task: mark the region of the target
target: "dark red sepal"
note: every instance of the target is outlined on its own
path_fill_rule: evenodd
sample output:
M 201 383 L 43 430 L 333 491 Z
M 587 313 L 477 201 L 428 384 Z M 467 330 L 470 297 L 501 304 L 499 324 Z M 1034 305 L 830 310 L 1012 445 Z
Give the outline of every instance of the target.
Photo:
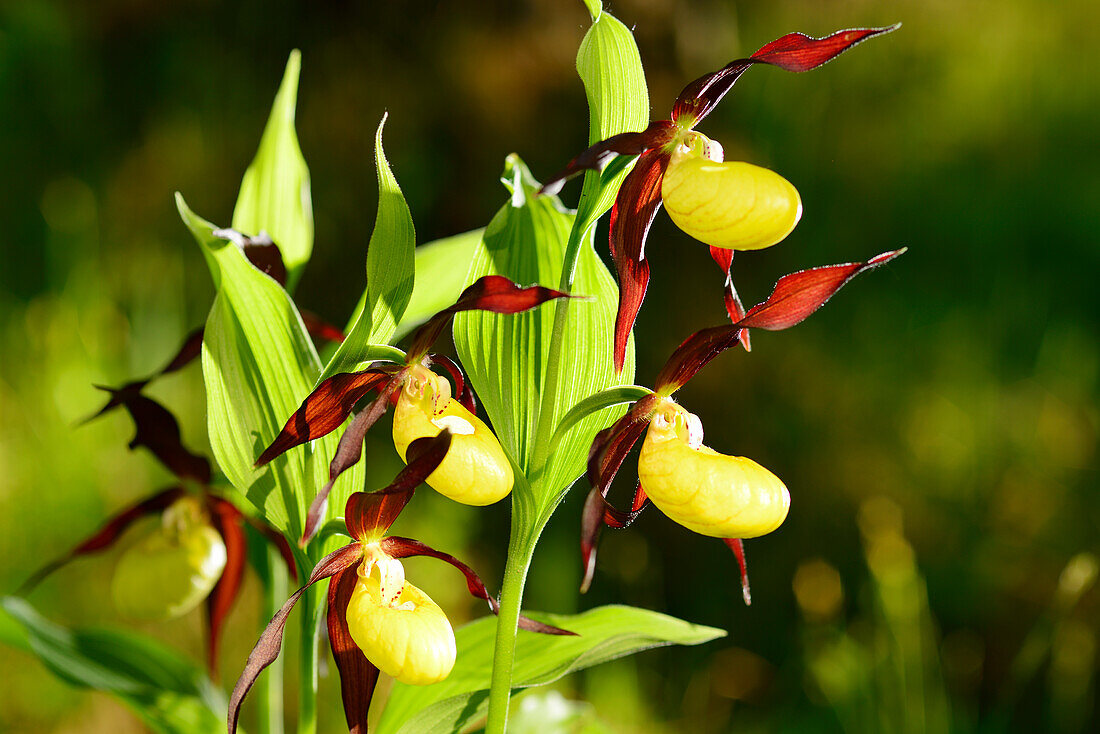
M 276 547 L 287 568 L 288 572 L 292 578 L 297 578 L 296 568 L 297 568 L 292 548 L 286 538 L 280 533 L 262 521 L 247 515 L 243 515 L 244 520 Z
M 345 507 L 345 522 L 351 536 L 362 541 L 374 540 L 386 532 L 411 498 L 416 488 L 426 480 L 444 460 L 451 443 L 452 433 L 445 429 L 433 437 L 424 437 L 411 442 L 406 452 L 407 464 L 387 487 L 371 492 L 356 492 L 350 496 Z
M 621 372 L 624 366 L 628 339 L 647 290 L 650 268 L 645 256 L 645 244 L 649 229 L 661 205 L 661 184 L 671 156 L 660 150 L 650 150 L 641 155 L 635 166 L 623 181 L 611 211 L 609 244 L 619 283 L 619 303 L 616 317 L 614 347 L 614 362 L 616 370 Z
M 601 530 L 604 525 L 616 529 L 628 528 L 648 505 L 649 501 L 639 481 L 637 486 L 631 511 L 625 512 L 611 505 L 597 487 L 593 487 L 587 496 L 582 515 L 581 547 L 583 575 L 580 591 L 584 594 L 589 589 L 594 577 L 597 550 Z
M 745 310 L 732 280 L 732 265 L 735 250 L 720 248 L 710 246 L 710 253 L 712 258 L 722 271 L 724 275 L 723 296 L 727 312 L 731 322 L 736 323 L 745 316 Z M 748 329 L 742 329 L 739 338 L 742 345 L 746 351 L 751 351 L 751 343 Z
M 165 367 L 159 372 L 147 379 L 146 383 L 156 377 L 174 372 L 184 367 L 198 357 L 201 353 L 201 349 L 204 333 L 204 327 L 199 327 L 187 335 L 179 350 Z
M 243 515 L 235 506 L 224 500 L 209 495 L 206 502 L 212 525 L 224 542 L 226 550 L 226 563 L 221 576 L 206 600 L 207 634 L 207 657 L 209 669 L 214 679 L 218 677 L 217 661 L 221 629 L 226 616 L 237 598 L 241 587 L 247 556 L 247 543 L 243 528 Z
M 690 119 L 692 126 L 704 118 L 732 87 L 742 73 L 754 64 L 763 63 L 779 67 L 791 72 L 801 72 L 811 70 L 828 62 L 848 49 L 869 38 L 896 30 L 900 24 L 882 28 L 842 30 L 820 39 L 813 38 L 800 33 L 788 34 L 763 46 L 749 58 L 732 61 L 720 70 L 705 75 L 688 84 L 681 92 L 673 106 L 672 120 Z
M 287 280 L 287 271 L 279 248 L 266 231 L 262 231 L 258 234 L 250 237 L 234 229 L 214 229 L 213 236 L 233 242 L 242 250 L 246 257 L 257 269 L 266 274 L 274 280 L 281 286 L 285 287 Z
M 667 361 L 657 378 L 657 391 L 670 395 L 684 385 L 703 367 L 724 351 L 738 343 L 740 332 L 747 328 L 761 328 L 767 330 L 782 330 L 798 324 L 827 302 L 837 291 L 857 275 L 886 263 L 905 252 L 905 248 L 878 255 L 863 263 L 851 263 L 810 269 L 783 276 L 777 283 L 767 300 L 751 308 L 744 318 L 734 324 L 700 330 L 687 338 Z
M 476 399 L 473 392 L 472 387 L 466 379 L 461 367 L 448 357 L 441 354 L 431 354 L 430 357 L 433 363 L 440 365 L 450 376 L 455 385 L 455 394 L 454 398 L 470 412 L 476 414 L 477 406 Z
M 391 536 L 379 540 L 380 549 L 391 557 L 398 559 L 414 556 L 426 556 L 442 560 L 459 570 L 465 577 L 469 593 L 476 598 L 486 601 L 494 614 L 499 614 L 499 602 L 488 591 L 484 583 L 470 567 L 451 555 L 437 550 L 415 539 Z M 575 635 L 575 633 L 536 621 L 520 615 L 518 625 L 520 629 L 546 634 L 561 635 Z
M 480 278 L 462 292 L 455 304 L 439 312 L 414 332 L 408 354 L 408 363 L 415 363 L 425 356 L 456 313 L 471 310 L 487 311 L 502 314 L 514 314 L 528 310 L 556 298 L 569 297 L 569 294 L 537 285 L 521 287 L 502 275 L 488 275 Z
M 396 379 L 397 366 L 373 366 L 362 372 L 337 374 L 321 382 L 288 420 L 279 434 L 257 459 L 255 466 L 261 467 L 288 450 L 329 433 L 339 427 L 351 413 L 355 405 L 372 390 L 376 390 Z
M 401 389 L 401 380 L 394 378 L 381 388 L 377 397 L 364 409 L 358 413 L 341 437 L 335 454 L 329 465 L 329 480 L 313 499 L 308 510 L 305 526 L 299 544 L 302 548 L 311 540 L 319 528 L 326 510 L 328 497 L 335 482 L 344 472 L 359 462 L 363 452 L 366 433 L 385 412 L 389 405 L 390 395 Z
M 340 675 L 342 700 L 349 734 L 367 734 L 369 708 L 379 675 L 379 669 L 368 660 L 352 638 L 347 622 L 347 609 L 358 578 L 357 567 L 348 567 L 333 576 L 328 589 L 327 623 L 329 643 Z
M 309 334 L 320 340 L 328 341 L 338 343 L 342 343 L 346 337 L 344 333 L 336 326 L 326 321 L 316 314 L 306 310 L 301 310 L 300 313 L 304 324 Z
M 743 599 L 746 606 L 751 605 L 751 595 L 747 571 L 746 558 L 744 550 L 743 540 L 736 538 L 730 538 L 722 540 L 733 552 L 739 565 Z
M 586 170 L 602 171 L 609 161 L 618 155 L 639 155 L 649 149 L 661 147 L 672 140 L 675 130 L 674 125 L 669 121 L 654 121 L 644 131 L 620 133 L 593 145 L 569 162 L 565 168 L 547 181 L 539 190 L 539 195 L 552 195 L 558 193 L 566 181 Z
M 318 581 L 332 576 L 359 563 L 362 557 L 360 544 L 354 543 L 337 550 L 322 559 L 313 570 L 306 584 L 297 590 L 278 611 L 263 632 L 248 658 L 245 667 L 232 692 L 228 703 L 227 724 L 228 734 L 235 734 L 242 702 L 261 672 L 277 658 L 280 652 L 285 626 L 290 612 L 307 588 Z
M 49 563 L 30 577 L 16 592 L 20 596 L 29 593 L 46 577 L 78 556 L 94 553 L 107 548 L 112 545 L 131 524 L 142 517 L 162 511 L 185 494 L 184 488 L 176 486 L 166 489 L 127 508 L 113 517 L 90 537 L 64 556 Z
M 119 405 L 125 406 L 134 421 L 136 432 L 129 445 L 132 450 L 143 445 L 173 473 L 180 478 L 193 480 L 207 485 L 211 479 L 211 468 L 207 458 L 191 453 L 182 444 L 179 426 L 173 415 L 164 406 L 139 393 L 140 387 L 127 386 L 118 390 L 103 386 L 95 386 L 109 393 L 111 397 L 107 405 L 97 416 Z
M 662 399 L 659 395 L 651 394 L 634 403 L 623 417 L 610 427 L 597 433 L 590 448 L 587 466 L 587 476 L 590 484 L 605 497 L 614 478 L 630 450 L 646 429 L 658 402 Z

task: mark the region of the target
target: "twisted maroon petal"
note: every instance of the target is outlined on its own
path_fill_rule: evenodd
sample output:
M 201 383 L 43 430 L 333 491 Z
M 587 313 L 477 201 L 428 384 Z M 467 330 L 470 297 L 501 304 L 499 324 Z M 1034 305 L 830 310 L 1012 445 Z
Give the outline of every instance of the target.
M 256 460 L 256 467 L 261 467 L 288 450 L 329 433 L 338 428 L 351 413 L 355 405 L 372 390 L 379 390 L 400 377 L 397 366 L 374 367 L 362 372 L 337 374 L 321 382 L 287 421 L 280 433 Z
M 742 331 L 748 327 L 770 330 L 782 330 L 798 324 L 827 302 L 838 290 L 859 274 L 888 262 L 905 252 L 905 248 L 878 255 L 862 263 L 851 263 L 810 269 L 783 276 L 777 283 L 768 299 L 750 309 L 742 319 L 731 325 L 707 328 L 694 333 L 681 344 L 665 364 L 657 378 L 657 391 L 669 394 L 680 388 L 708 363 L 724 351 L 738 343 Z
M 710 253 L 712 258 L 724 274 L 724 302 L 730 321 L 736 323 L 745 316 L 745 310 L 732 280 L 732 266 L 734 254 L 734 250 L 710 246 Z M 752 351 L 748 329 L 743 329 L 740 333 L 739 337 L 742 345 L 746 351 Z
M 587 496 L 582 515 L 581 545 L 583 576 L 580 590 L 583 594 L 590 588 L 594 575 L 597 551 L 600 534 L 603 526 L 619 529 L 629 527 L 649 504 L 648 498 L 639 481 L 636 489 L 632 509 L 628 511 L 619 510 L 610 504 L 598 488 L 593 487 Z
M 211 523 L 223 540 L 226 550 L 226 563 L 221 576 L 206 600 L 207 632 L 207 660 L 212 676 L 218 677 L 217 660 L 221 629 L 225 619 L 237 598 L 242 584 L 247 554 L 247 545 L 242 525 L 243 517 L 241 512 L 229 502 L 210 496 L 207 500 Z
M 734 538 L 728 538 L 723 541 L 733 552 L 739 565 L 743 599 L 746 606 L 751 605 L 751 596 L 744 547 L 742 539 Z
M 44 579 L 58 569 L 77 557 L 97 552 L 109 548 L 131 524 L 142 517 L 160 512 L 186 493 L 182 487 L 177 486 L 166 489 L 127 508 L 113 517 L 91 536 L 65 555 L 51 562 L 33 574 L 18 590 L 17 594 L 24 595 L 30 592 Z
M 408 355 L 409 364 L 418 362 L 430 349 L 455 314 L 463 311 L 478 310 L 504 314 L 514 314 L 528 310 L 550 300 L 570 296 L 565 293 L 537 285 L 521 287 L 502 275 L 488 275 L 480 278 L 462 292 L 455 304 L 439 312 L 414 332 Z
M 297 590 L 277 612 L 263 632 L 248 658 L 244 669 L 231 694 L 228 706 L 227 721 L 228 734 L 235 734 L 242 702 L 261 672 L 277 658 L 280 652 L 287 618 L 294 606 L 308 587 L 320 580 L 331 577 L 359 562 L 362 556 L 361 547 L 356 542 L 337 550 L 322 559 L 313 570 L 306 584 Z
M 399 559 L 414 556 L 427 556 L 441 560 L 451 565 L 460 571 L 466 579 L 468 591 L 476 598 L 485 600 L 494 614 L 499 614 L 499 602 L 488 591 L 484 583 L 470 567 L 451 555 L 437 550 L 415 539 L 392 536 L 381 539 L 379 543 L 382 550 L 391 557 Z M 536 621 L 520 615 L 518 625 L 520 629 L 552 635 L 575 635 L 575 633 Z
M 661 183 L 671 157 L 668 153 L 655 149 L 642 154 L 620 188 L 610 216 L 609 245 L 619 282 L 619 302 L 615 326 L 614 359 L 616 370 L 621 372 L 624 364 L 628 339 L 646 292 L 650 269 L 645 257 L 645 245 L 650 227 L 661 205 Z
M 346 618 L 348 606 L 358 578 L 357 568 L 349 567 L 335 574 L 330 582 L 328 593 L 327 623 L 329 643 L 340 675 L 342 700 L 349 734 L 368 734 L 367 715 L 380 670 L 369 661 L 351 637 Z
M 401 380 L 395 377 L 380 389 L 378 396 L 363 410 L 356 416 L 341 437 L 335 454 L 329 465 L 329 480 L 315 496 L 310 505 L 302 537 L 299 542 L 300 546 L 304 547 L 318 530 L 326 510 L 328 497 L 335 482 L 344 472 L 359 462 L 363 452 L 365 436 L 368 431 L 385 412 L 389 405 L 391 395 L 401 388 Z
M 136 432 L 128 446 L 132 449 L 143 446 L 152 452 L 156 458 L 178 477 L 208 484 L 211 479 L 211 468 L 207 458 L 192 453 L 183 446 L 177 421 L 165 407 L 140 393 L 142 383 L 132 383 L 119 389 L 100 386 L 96 387 L 109 393 L 111 397 L 107 405 L 96 416 L 100 415 L 120 405 L 124 406 L 134 421 Z
M 705 75 L 688 84 L 681 92 L 674 105 L 672 115 L 672 120 L 691 119 L 693 125 L 708 115 L 713 108 L 732 87 L 742 73 L 754 64 L 761 63 L 772 65 L 793 72 L 804 72 L 822 65 L 861 42 L 875 36 L 888 33 L 898 28 L 899 24 L 882 28 L 841 30 L 819 40 L 800 33 L 788 34 L 763 46 L 749 58 L 734 60 L 720 70 Z
M 451 443 L 452 433 L 445 429 L 433 437 L 418 438 L 410 444 L 406 453 L 407 464 L 387 487 L 373 492 L 356 492 L 350 496 L 345 507 L 345 522 L 352 537 L 362 541 L 384 534 L 396 519 L 411 498 L 416 488 L 426 480 L 444 460 Z
M 649 149 L 660 147 L 671 141 L 675 131 L 674 125 L 669 121 L 655 121 L 650 124 L 645 131 L 620 133 L 593 145 L 568 163 L 564 169 L 543 184 L 538 193 L 551 195 L 559 192 L 566 181 L 586 170 L 602 171 L 609 161 L 618 155 L 638 155 Z

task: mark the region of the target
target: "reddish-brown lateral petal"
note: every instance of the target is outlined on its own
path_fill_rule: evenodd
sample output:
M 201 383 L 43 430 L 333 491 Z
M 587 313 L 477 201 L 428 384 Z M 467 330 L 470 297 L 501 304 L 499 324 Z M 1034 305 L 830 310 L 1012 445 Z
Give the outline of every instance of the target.
M 184 488 L 176 486 L 166 489 L 127 508 L 113 517 L 91 536 L 65 555 L 49 563 L 30 577 L 16 593 L 22 595 L 28 593 L 49 575 L 78 556 L 89 554 L 102 550 L 112 545 L 131 524 L 142 517 L 162 511 L 185 494 Z
M 710 253 L 712 258 L 724 274 L 723 296 L 728 316 L 733 324 L 739 321 L 745 316 L 745 310 L 732 280 L 732 267 L 734 250 L 710 246 Z M 746 351 L 751 351 L 751 344 L 748 329 L 742 329 L 739 338 L 742 345 Z
M 370 391 L 397 379 L 390 369 L 373 367 L 362 372 L 337 374 L 321 382 L 289 419 L 277 437 L 264 451 L 256 461 L 256 467 L 261 467 L 288 450 L 329 433 L 338 428 L 351 413 L 355 405 Z
M 744 326 L 769 330 L 782 330 L 798 324 L 827 302 L 842 286 L 861 273 L 887 263 L 905 252 L 903 248 L 875 256 L 868 261 L 815 268 L 789 274 L 779 280 L 766 301 L 751 308 L 740 323 Z
M 276 547 L 286 566 L 291 577 L 297 577 L 296 570 L 296 563 L 291 546 L 284 536 L 261 520 L 244 515 L 244 520 Z
M 408 354 L 408 363 L 418 362 L 430 350 L 455 313 L 471 310 L 480 310 L 503 314 L 514 314 L 528 310 L 556 298 L 569 297 L 569 294 L 537 285 L 522 287 L 503 276 L 488 275 L 480 278 L 462 292 L 455 304 L 439 312 L 414 332 Z
M 211 469 L 207 458 L 191 453 L 182 445 L 179 427 L 173 415 L 164 406 L 141 394 L 139 384 L 137 389 L 127 386 L 118 390 L 103 386 L 95 386 L 111 395 L 110 401 L 100 414 L 117 405 L 125 406 L 134 421 L 136 432 L 129 445 L 132 450 L 142 445 L 152 452 L 168 469 L 181 478 L 192 479 L 203 484 L 209 484 L 211 477 Z
M 905 248 L 878 255 L 865 262 L 836 265 L 811 269 L 787 275 L 779 280 L 767 300 L 751 308 L 743 319 L 734 324 L 700 330 L 689 336 L 671 356 L 659 374 L 656 383 L 659 392 L 671 393 L 680 388 L 708 363 L 724 351 L 738 343 L 740 332 L 749 327 L 770 330 L 782 330 L 798 324 L 823 305 L 834 294 L 855 276 L 890 261 L 905 252 Z
M 279 248 L 266 231 L 262 231 L 258 234 L 250 237 L 234 229 L 225 228 L 212 231 L 213 236 L 231 241 L 241 249 L 249 261 L 258 269 L 273 279 L 281 286 L 285 287 L 287 279 L 287 271 Z
M 150 380 L 157 376 L 172 373 L 186 366 L 200 355 L 204 331 L 204 327 L 199 327 L 187 335 L 179 350 L 165 367 L 156 375 L 150 376 Z
M 316 314 L 306 310 L 301 310 L 300 313 L 304 324 L 309 334 L 318 339 L 338 343 L 342 343 L 345 338 L 345 334 L 338 328 L 334 325 L 326 321 Z
M 396 519 L 413 495 L 415 489 L 427 479 L 443 461 L 450 447 L 452 435 L 449 430 L 445 429 L 433 437 L 423 437 L 412 442 L 406 452 L 407 464 L 387 487 L 371 492 L 356 492 L 350 496 L 345 507 L 345 523 L 351 536 L 359 540 L 371 540 L 384 534 Z
M 828 62 L 848 49 L 869 38 L 896 30 L 900 24 L 881 28 L 842 30 L 820 39 L 813 38 L 800 33 L 788 34 L 763 46 L 749 58 L 732 61 L 720 70 L 705 75 L 688 84 L 681 92 L 673 107 L 672 120 L 691 119 L 694 124 L 703 119 L 732 87 L 742 73 L 755 63 L 763 63 L 779 67 L 788 71 L 799 72 L 811 70 Z
M 427 556 L 441 560 L 451 565 L 460 571 L 466 579 L 468 591 L 476 598 L 485 600 L 494 614 L 499 614 L 499 602 L 491 595 L 478 575 L 468 566 L 453 556 L 435 549 L 415 539 L 391 536 L 382 539 L 379 543 L 382 550 L 390 556 L 398 559 L 413 556 Z M 518 624 L 520 629 L 546 634 L 571 636 L 577 634 L 572 632 L 536 621 L 521 615 Z
M 263 632 L 248 658 L 243 671 L 235 685 L 230 697 L 227 716 L 227 728 L 229 734 L 235 734 L 242 702 L 261 672 L 277 658 L 280 652 L 285 626 L 289 615 L 294 606 L 308 587 L 320 580 L 331 577 L 361 561 L 361 547 L 357 544 L 350 544 L 335 551 L 321 560 L 313 570 L 306 584 L 293 594 L 274 616 Z
M 742 539 L 733 538 L 723 539 L 726 544 L 733 552 L 739 565 L 743 599 L 746 606 L 751 605 L 751 595 L 747 570 L 746 560 L 743 543 Z
M 587 592 L 593 580 L 599 539 L 603 525 L 617 529 L 629 527 L 650 503 L 639 483 L 635 495 L 631 511 L 622 511 L 611 505 L 597 487 L 593 487 L 587 497 L 582 514 L 581 547 L 583 575 L 580 589 L 581 593 Z
M 368 711 L 379 674 L 379 669 L 368 660 L 353 640 L 346 619 L 347 609 L 359 575 L 354 567 L 336 573 L 330 582 L 328 593 L 327 623 L 329 643 L 340 675 L 342 700 L 349 734 L 368 734 Z
M 621 372 L 624 364 L 628 339 L 644 298 L 648 284 L 650 267 L 645 257 L 645 244 L 649 229 L 661 205 L 661 183 L 671 155 L 660 150 L 649 150 L 642 155 L 619 189 L 610 217 L 609 245 L 619 282 L 619 303 L 616 317 L 614 351 L 615 369 Z
M 626 414 L 610 427 L 597 433 L 590 448 L 587 466 L 587 476 L 591 485 L 599 490 L 601 496 L 605 496 L 614 478 L 630 450 L 646 429 L 660 396 L 653 394 L 645 397 L 633 404 Z
M 226 549 L 226 563 L 221 576 L 206 600 L 207 626 L 207 656 L 209 669 L 214 679 L 218 676 L 217 659 L 221 628 L 224 620 L 236 599 L 241 587 L 247 555 L 247 545 L 243 528 L 243 515 L 234 505 L 219 498 L 208 496 L 207 505 L 213 526 L 222 538 Z
M 400 389 L 401 383 L 397 380 L 391 380 L 380 391 L 378 396 L 363 410 L 356 416 L 341 437 L 334 456 L 329 465 L 329 480 L 315 496 L 310 505 L 302 537 L 299 542 L 300 546 L 304 547 L 318 530 L 326 510 L 328 497 L 335 482 L 342 474 L 360 461 L 364 447 L 365 435 L 388 408 L 390 395 Z
M 466 379 L 461 367 L 447 356 L 440 354 L 431 354 L 430 357 L 433 363 L 440 365 L 450 376 L 455 385 L 455 399 L 472 413 L 477 414 L 477 403 L 471 386 Z
M 618 155 L 639 155 L 649 149 L 661 147 L 671 140 L 675 131 L 674 125 L 669 121 L 662 120 L 651 123 L 645 131 L 620 133 L 593 145 L 569 162 L 565 168 L 543 184 L 538 193 L 550 195 L 558 193 L 566 181 L 586 170 L 602 171 L 609 161 Z

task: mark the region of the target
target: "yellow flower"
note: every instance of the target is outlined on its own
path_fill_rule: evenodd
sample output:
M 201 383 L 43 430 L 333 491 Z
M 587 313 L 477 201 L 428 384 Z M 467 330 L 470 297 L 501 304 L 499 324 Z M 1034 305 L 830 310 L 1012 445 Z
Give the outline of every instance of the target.
M 514 480 L 513 469 L 498 440 L 487 425 L 452 397 L 449 381 L 418 365 L 414 365 L 406 378 L 395 411 L 393 423 L 393 437 L 396 449 L 404 461 L 409 444 L 418 439 L 437 436 L 445 427 L 453 434 L 450 450 L 440 465 L 427 479 L 427 484 L 442 494 L 460 503 L 471 505 L 489 505 L 510 494 Z

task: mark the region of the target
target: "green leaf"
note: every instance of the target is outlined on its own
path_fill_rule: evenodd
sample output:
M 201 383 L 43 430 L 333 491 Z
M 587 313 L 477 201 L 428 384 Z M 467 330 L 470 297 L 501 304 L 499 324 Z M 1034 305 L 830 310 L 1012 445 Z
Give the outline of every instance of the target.
M 693 624 L 655 612 L 626 606 L 604 606 L 576 615 L 535 614 L 536 619 L 579 633 L 577 637 L 560 637 L 520 631 L 517 638 L 513 676 L 513 690 L 550 683 L 572 672 L 644 650 L 670 644 L 697 645 L 725 636 L 723 630 Z M 411 734 L 459 731 L 484 715 L 487 708 L 487 693 L 490 683 L 497 617 L 489 616 L 464 626 L 456 631 L 457 660 L 449 678 L 428 686 L 411 686 L 396 682 L 375 734 Z
M 598 20 L 602 12 L 602 0 L 583 0 L 584 3 L 589 11 L 593 21 Z
M 327 477 L 327 464 L 335 452 L 339 437 L 337 432 L 285 454 L 258 471 L 252 465 L 309 393 L 320 370 L 319 359 L 291 298 L 275 281 L 254 267 L 236 245 L 212 236 L 213 226 L 193 213 L 177 193 L 178 210 L 205 254 L 218 290 L 206 324 L 202 352 L 203 373 L 207 396 L 208 432 L 215 459 L 233 486 L 260 511 L 268 522 L 294 540 L 300 537 L 307 504 Z M 337 482 L 328 508 L 333 517 L 339 513 L 349 493 L 363 484 L 362 465 L 348 472 Z
M 7 613 L 7 625 L 14 624 L 20 627 L 33 653 L 57 676 L 78 687 L 85 687 L 113 694 L 129 706 L 154 731 L 175 734 L 224 731 L 225 698 L 200 668 L 161 643 L 136 634 L 119 630 L 65 628 L 42 617 L 24 599 L 6 596 L 0 604 Z
M 337 373 L 350 371 L 368 358 L 362 356 L 369 345 L 383 345 L 389 342 L 408 305 L 414 289 L 414 259 L 415 231 L 409 208 L 384 154 L 381 135 L 388 115 L 384 115 L 376 133 L 375 159 L 379 186 L 379 197 L 375 226 L 368 246 L 366 262 L 367 285 L 364 302 L 346 338 L 319 379 L 325 379 Z
M 544 306 L 525 313 L 506 316 L 474 311 L 457 315 L 453 332 L 458 352 L 503 447 L 527 475 L 530 465 L 554 319 L 553 306 Z M 534 196 L 539 186 L 517 155 L 507 159 L 504 182 L 513 195 L 488 226 L 467 279 L 471 282 L 482 275 L 501 274 L 521 284 L 558 282 L 567 241 L 575 215 L 562 207 L 556 196 Z M 585 398 L 608 387 L 632 380 L 635 368 L 631 349 L 622 375 L 615 375 L 611 348 L 618 293 L 614 280 L 594 251 L 590 236 L 581 246 L 575 273 L 573 293 L 589 297 L 571 304 L 561 352 L 568 365 L 553 401 L 555 427 L 567 410 Z M 539 489 L 539 503 L 545 510 L 583 472 L 589 446 L 595 433 L 622 414 L 622 407 L 610 407 L 580 421 L 564 438 L 541 477 L 532 478 Z
M 590 110 L 590 145 L 619 133 L 644 130 L 649 124 L 650 112 L 648 92 L 638 50 L 631 31 L 608 12 L 600 12 L 600 2 L 587 2 L 594 22 L 582 41 L 577 55 L 576 68 L 585 88 Z M 586 173 L 578 210 L 582 231 L 587 230 L 611 205 L 622 181 L 631 166 L 624 166 L 614 178 L 603 181 L 597 172 Z
M 300 66 L 300 52 L 295 50 L 291 54 L 256 155 L 243 178 L 232 220 L 233 228 L 252 236 L 265 229 L 278 245 L 288 272 L 287 290 L 293 291 L 312 252 L 314 232 L 309 172 L 299 146 L 294 124 Z
M 560 441 L 573 426 L 584 418 L 605 408 L 634 402 L 653 393 L 652 389 L 643 386 L 631 385 L 625 385 L 607 389 L 592 395 L 576 404 L 562 419 L 555 430 L 553 441 L 554 445 Z

